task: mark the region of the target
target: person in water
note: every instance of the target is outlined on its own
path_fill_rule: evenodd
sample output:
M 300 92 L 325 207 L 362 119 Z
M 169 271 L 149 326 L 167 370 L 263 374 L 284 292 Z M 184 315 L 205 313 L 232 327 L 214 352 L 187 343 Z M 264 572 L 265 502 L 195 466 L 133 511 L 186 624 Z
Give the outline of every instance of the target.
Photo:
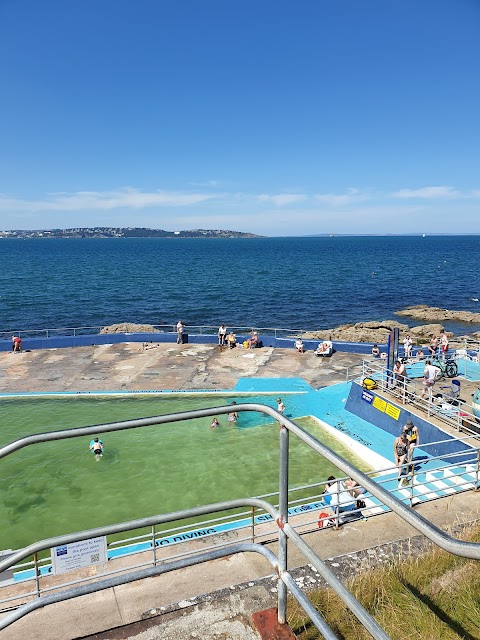
M 282 398 L 278 398 L 276 399 L 277 405 L 277 410 L 282 416 L 286 408 L 286 406 L 281 399 Z
M 104 445 L 102 441 L 97 437 L 95 437 L 90 443 L 89 448 L 95 455 L 96 456 L 101 456 L 103 455 Z
M 220 426 L 220 424 L 217 418 L 215 416 L 215 419 L 214 417 L 210 426 L 211 429 L 215 428 Z
M 227 418 L 228 422 L 232 424 L 232 426 L 234 426 L 238 419 L 238 413 L 234 411 L 230 413 L 229 413 Z M 230 404 L 234 405 L 237 403 L 234 401 Z

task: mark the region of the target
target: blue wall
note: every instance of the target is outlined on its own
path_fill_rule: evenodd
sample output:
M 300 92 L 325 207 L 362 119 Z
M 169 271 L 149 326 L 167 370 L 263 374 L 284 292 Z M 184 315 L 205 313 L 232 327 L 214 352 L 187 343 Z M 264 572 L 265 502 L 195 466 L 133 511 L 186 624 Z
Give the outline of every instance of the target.
M 349 395 L 345 406 L 346 410 L 371 423 L 392 435 L 397 437 L 408 419 L 412 419 L 413 423 L 418 427 L 420 435 L 420 447 L 428 443 L 446 440 L 444 443 L 427 447 L 426 450 L 430 456 L 435 457 L 467 450 L 471 448 L 437 427 L 423 419 L 413 414 L 408 410 L 388 399 L 388 403 L 401 410 L 398 420 L 381 411 L 373 406 L 372 401 L 378 395 L 371 391 L 366 391 L 358 384 L 352 383 Z M 446 462 L 453 464 L 465 464 L 465 456 L 452 457 L 446 459 Z M 378 396 L 381 400 L 385 399 Z
M 35 337 L 37 338 L 22 337 L 22 345 L 24 350 L 61 348 L 110 344 L 115 344 L 127 342 L 166 343 L 176 343 L 176 333 L 157 333 L 120 333 L 67 336 Z M 340 352 L 346 352 L 364 354 L 371 354 L 373 343 L 359 343 L 333 342 L 334 349 Z M 260 339 L 265 347 L 294 348 L 294 340 L 259 334 Z M 217 335 L 201 335 L 189 334 L 189 343 L 200 344 L 218 344 Z M 309 351 L 315 350 L 321 340 L 304 340 L 305 349 Z M 1 340 L 0 345 L 0 351 L 9 351 L 13 348 L 11 340 Z M 250 334 L 243 336 L 237 335 L 237 341 L 242 342 L 248 338 Z M 382 349 L 385 345 L 379 345 Z

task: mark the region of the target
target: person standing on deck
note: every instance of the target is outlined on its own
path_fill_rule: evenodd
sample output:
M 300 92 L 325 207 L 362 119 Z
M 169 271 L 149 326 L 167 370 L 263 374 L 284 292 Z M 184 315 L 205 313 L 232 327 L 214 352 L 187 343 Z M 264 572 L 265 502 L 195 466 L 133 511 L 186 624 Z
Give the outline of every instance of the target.
M 398 468 L 398 480 L 401 485 L 405 479 L 407 479 L 408 472 L 408 468 L 405 463 L 406 463 L 408 459 L 410 443 L 409 442 L 406 434 L 403 431 L 400 436 L 395 439 L 393 447 L 395 464 Z
M 428 345 L 428 349 L 431 355 L 435 357 L 438 347 L 438 339 L 433 333 L 431 337 L 430 344 Z
M 224 346 L 226 338 L 227 330 L 224 324 L 221 324 L 218 330 L 218 342 L 219 346 Z
M 444 330 L 440 330 L 440 345 L 443 357 L 445 359 L 447 352 L 448 352 L 449 346 L 448 338 Z
M 394 381 L 395 386 L 399 385 L 400 387 L 404 387 L 406 380 L 406 369 L 405 365 L 399 359 L 395 363 L 393 370 Z
M 424 372 L 424 377 L 423 382 L 424 388 L 420 397 L 424 398 L 427 392 L 430 392 L 434 385 L 438 375 L 439 369 L 431 364 L 431 360 L 426 360 Z
M 414 425 L 413 421 L 409 418 L 403 428 L 403 433 L 405 433 L 409 442 L 409 460 L 412 460 L 415 447 L 420 445 L 420 437 L 418 427 Z
M 184 329 L 184 325 L 181 320 L 179 320 L 176 326 L 177 336 L 177 344 L 182 344 L 182 337 Z
M 412 353 L 412 349 L 413 343 L 411 338 L 410 335 L 407 335 L 404 340 L 403 342 L 405 355 L 405 358 L 410 358 Z

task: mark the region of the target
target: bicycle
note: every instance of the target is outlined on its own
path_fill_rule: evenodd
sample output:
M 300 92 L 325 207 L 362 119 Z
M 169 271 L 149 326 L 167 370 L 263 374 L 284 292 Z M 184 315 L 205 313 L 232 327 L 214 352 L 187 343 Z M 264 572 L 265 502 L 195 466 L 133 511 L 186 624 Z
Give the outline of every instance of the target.
M 440 380 L 444 379 L 445 377 L 452 378 L 456 377 L 458 374 L 458 368 L 457 364 L 453 358 L 449 357 L 442 361 L 439 356 L 435 356 L 430 358 L 432 365 L 440 370 L 440 374 L 439 374 L 437 379 Z

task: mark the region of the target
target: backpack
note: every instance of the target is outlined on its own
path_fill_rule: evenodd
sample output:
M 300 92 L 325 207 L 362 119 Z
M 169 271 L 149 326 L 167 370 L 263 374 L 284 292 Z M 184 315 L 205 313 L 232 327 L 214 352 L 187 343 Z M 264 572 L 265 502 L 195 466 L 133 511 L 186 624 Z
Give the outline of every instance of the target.
M 367 377 L 363 380 L 362 384 L 363 388 L 367 390 L 372 390 L 377 388 L 377 384 L 375 380 L 371 378 Z

